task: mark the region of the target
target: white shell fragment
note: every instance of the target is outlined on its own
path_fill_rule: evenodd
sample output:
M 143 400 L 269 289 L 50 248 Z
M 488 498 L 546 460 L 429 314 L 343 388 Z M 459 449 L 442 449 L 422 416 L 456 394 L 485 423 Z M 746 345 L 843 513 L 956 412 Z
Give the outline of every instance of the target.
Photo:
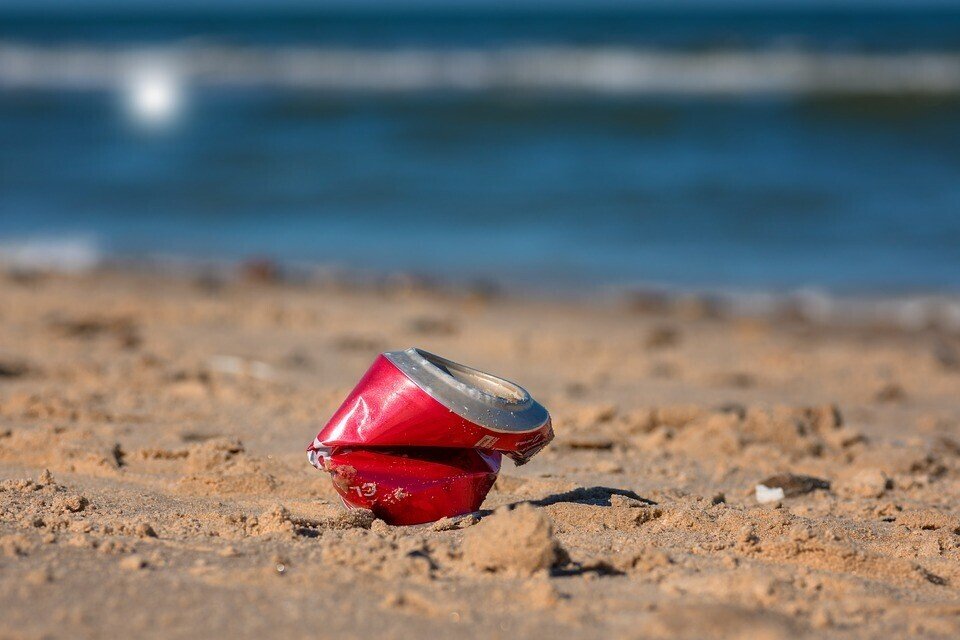
M 785 499 L 785 492 L 783 488 L 779 487 L 769 487 L 762 484 L 757 484 L 755 490 L 755 496 L 757 501 L 762 504 L 776 502 Z

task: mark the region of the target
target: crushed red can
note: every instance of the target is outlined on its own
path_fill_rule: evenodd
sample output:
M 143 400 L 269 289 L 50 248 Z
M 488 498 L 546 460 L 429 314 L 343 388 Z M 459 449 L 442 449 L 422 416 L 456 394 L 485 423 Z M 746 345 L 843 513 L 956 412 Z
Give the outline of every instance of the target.
M 477 511 L 497 477 L 504 454 L 520 465 L 526 462 L 554 438 L 549 413 L 519 385 L 416 348 L 381 354 L 307 449 L 308 459 L 317 468 L 331 473 L 335 489 L 348 507 L 370 509 L 387 523 L 400 525 L 417 524 Z

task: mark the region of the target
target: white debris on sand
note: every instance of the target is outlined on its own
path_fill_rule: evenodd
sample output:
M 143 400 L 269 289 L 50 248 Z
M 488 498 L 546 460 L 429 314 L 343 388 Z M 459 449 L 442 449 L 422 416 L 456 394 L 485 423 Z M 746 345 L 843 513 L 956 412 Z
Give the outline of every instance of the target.
M 783 488 L 779 487 L 769 487 L 762 484 L 757 484 L 755 490 L 756 501 L 763 504 L 776 502 L 785 499 L 785 492 Z
M 208 360 L 208 366 L 215 372 L 232 375 L 243 376 L 263 380 L 269 380 L 275 378 L 275 373 L 272 366 L 264 362 L 235 356 L 221 355 L 213 355 Z

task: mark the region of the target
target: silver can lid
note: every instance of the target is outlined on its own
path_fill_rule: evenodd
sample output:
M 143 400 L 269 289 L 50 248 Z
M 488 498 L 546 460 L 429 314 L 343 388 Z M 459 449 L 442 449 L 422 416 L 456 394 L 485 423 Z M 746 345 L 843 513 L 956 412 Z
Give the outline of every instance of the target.
M 523 433 L 537 430 L 550 419 L 546 409 L 532 398 L 526 390 L 513 382 L 449 360 L 421 349 L 411 348 L 406 350 L 386 352 L 382 355 L 388 359 L 420 388 L 451 411 L 465 419 L 490 430 L 505 433 Z

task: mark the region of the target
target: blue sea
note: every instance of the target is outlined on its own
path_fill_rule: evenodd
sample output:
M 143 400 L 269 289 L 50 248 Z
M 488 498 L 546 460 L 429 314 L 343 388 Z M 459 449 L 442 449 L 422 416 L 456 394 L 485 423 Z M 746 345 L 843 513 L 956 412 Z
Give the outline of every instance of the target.
M 385 272 L 401 270 L 452 280 L 488 279 L 529 287 L 568 288 L 655 286 L 776 292 L 810 286 L 843 293 L 956 292 L 960 287 L 960 9 L 731 9 L 706 9 L 439 9 L 147 11 L 0 11 L 0 258 L 42 261 L 44 252 L 95 259 L 227 261 L 261 256 L 292 264 Z

